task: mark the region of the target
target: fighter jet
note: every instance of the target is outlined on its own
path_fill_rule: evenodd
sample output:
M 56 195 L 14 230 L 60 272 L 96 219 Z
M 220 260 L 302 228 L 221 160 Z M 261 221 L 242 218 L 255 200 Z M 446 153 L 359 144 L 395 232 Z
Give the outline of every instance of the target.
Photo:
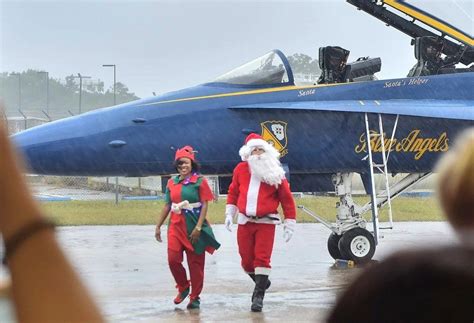
M 296 86 L 293 73 L 287 57 L 279 50 L 274 50 L 219 77 L 211 82 L 169 93 L 94 111 L 57 121 L 27 130 L 14 136 L 14 140 L 26 158 L 31 172 L 38 174 L 78 176 L 133 176 L 168 175 L 174 172 L 172 161 L 175 148 L 190 144 L 198 151 L 203 174 L 219 175 L 221 192 L 225 193 L 234 167 L 240 161 L 238 153 L 246 133 L 257 132 L 279 149 L 293 192 L 319 192 L 334 191 L 340 199 L 336 206 L 336 224 L 327 223 L 310 210 L 302 209 L 323 222 L 332 232 L 328 241 L 328 249 L 332 257 L 364 262 L 372 259 L 378 240 L 378 209 L 415 183 L 429 175 L 440 156 L 449 149 L 459 132 L 474 125 L 474 53 L 472 36 L 465 33 L 403 1 L 367 1 L 347 0 L 351 4 L 409 35 L 413 40 L 418 61 L 407 77 L 376 81 L 375 74 L 382 68 L 380 59 L 361 58 L 349 64 L 349 50 L 335 46 L 320 47 L 319 63 L 322 73 L 317 85 Z M 362 207 L 352 200 L 351 177 L 355 173 L 360 174 L 371 201 Z M 409 174 L 400 181 L 377 192 L 374 185 L 374 175 L 381 172 L 388 179 L 389 174 Z M 362 215 L 372 210 L 372 231 Z

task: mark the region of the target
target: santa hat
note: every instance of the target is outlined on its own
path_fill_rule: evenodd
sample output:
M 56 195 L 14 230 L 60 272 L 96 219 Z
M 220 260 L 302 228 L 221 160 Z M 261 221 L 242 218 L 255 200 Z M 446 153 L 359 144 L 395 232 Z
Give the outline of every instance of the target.
M 181 158 L 188 158 L 192 160 L 193 161 L 195 161 L 194 151 L 192 147 L 190 146 L 184 146 L 176 151 L 175 157 L 175 161 L 180 159 Z
M 255 133 L 251 133 L 246 137 L 244 145 L 240 148 L 239 153 L 243 162 L 247 160 L 251 154 L 252 150 L 256 147 L 260 147 L 264 149 L 268 153 L 275 158 L 279 158 L 280 154 L 273 146 L 266 141 L 259 135 Z

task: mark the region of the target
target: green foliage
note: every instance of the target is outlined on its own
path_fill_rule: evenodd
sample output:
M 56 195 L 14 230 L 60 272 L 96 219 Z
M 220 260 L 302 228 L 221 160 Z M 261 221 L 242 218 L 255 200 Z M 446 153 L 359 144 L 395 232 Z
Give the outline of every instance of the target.
M 21 102 L 19 102 L 19 78 L 18 73 L 0 73 L 0 95 L 5 103 L 8 113 L 14 115 L 18 115 L 19 103 L 21 103 L 21 109 L 27 112 L 28 115 L 32 113 L 41 114 L 41 110 L 46 110 L 46 101 L 48 84 L 45 72 L 36 70 L 29 69 L 20 73 L 21 81 Z M 79 80 L 77 76 L 71 74 L 62 80 L 49 77 L 49 111 L 51 116 L 56 114 L 64 116 L 68 114 L 68 110 L 75 114 L 79 112 Z M 84 112 L 103 107 L 112 106 L 114 101 L 113 96 L 113 87 L 105 91 L 104 86 L 104 82 L 100 80 L 83 79 L 81 110 Z M 134 93 L 130 92 L 127 86 L 124 83 L 116 82 L 116 100 L 117 104 L 123 103 L 139 99 Z
M 293 73 L 312 74 L 319 74 L 320 72 L 319 64 L 318 60 L 311 57 L 305 54 L 300 53 L 296 53 L 288 57 L 288 60 L 293 71 Z

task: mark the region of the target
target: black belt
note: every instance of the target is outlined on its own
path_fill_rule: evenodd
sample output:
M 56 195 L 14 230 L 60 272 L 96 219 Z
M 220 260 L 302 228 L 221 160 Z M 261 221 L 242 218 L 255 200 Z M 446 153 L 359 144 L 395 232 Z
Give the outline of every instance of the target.
M 255 216 L 251 216 L 244 214 L 246 217 L 254 220 L 258 220 L 263 218 L 267 218 L 271 220 L 277 221 L 281 221 L 279 220 L 281 219 L 267 215 L 261 217 Z

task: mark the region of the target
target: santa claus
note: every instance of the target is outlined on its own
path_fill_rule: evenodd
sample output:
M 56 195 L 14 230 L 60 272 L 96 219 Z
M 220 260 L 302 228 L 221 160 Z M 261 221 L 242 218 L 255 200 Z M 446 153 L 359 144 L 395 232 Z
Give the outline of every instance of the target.
M 237 216 L 238 229 L 237 235 L 241 264 L 244 270 L 253 280 L 255 284 L 252 300 L 251 311 L 258 312 L 262 311 L 265 291 L 270 285 L 269 276 L 271 269 L 270 264 L 275 232 L 275 225 L 282 222 L 277 210 L 281 202 L 284 216 L 284 236 L 286 243 L 290 240 L 293 234 L 296 222 L 296 210 L 294 200 L 279 159 L 279 152 L 259 135 L 252 133 L 246 138 L 244 146 L 240 149 L 239 153 L 243 161 L 236 166 L 228 193 L 226 209 L 226 217 L 225 222 L 226 228 L 230 231 L 235 216 Z

